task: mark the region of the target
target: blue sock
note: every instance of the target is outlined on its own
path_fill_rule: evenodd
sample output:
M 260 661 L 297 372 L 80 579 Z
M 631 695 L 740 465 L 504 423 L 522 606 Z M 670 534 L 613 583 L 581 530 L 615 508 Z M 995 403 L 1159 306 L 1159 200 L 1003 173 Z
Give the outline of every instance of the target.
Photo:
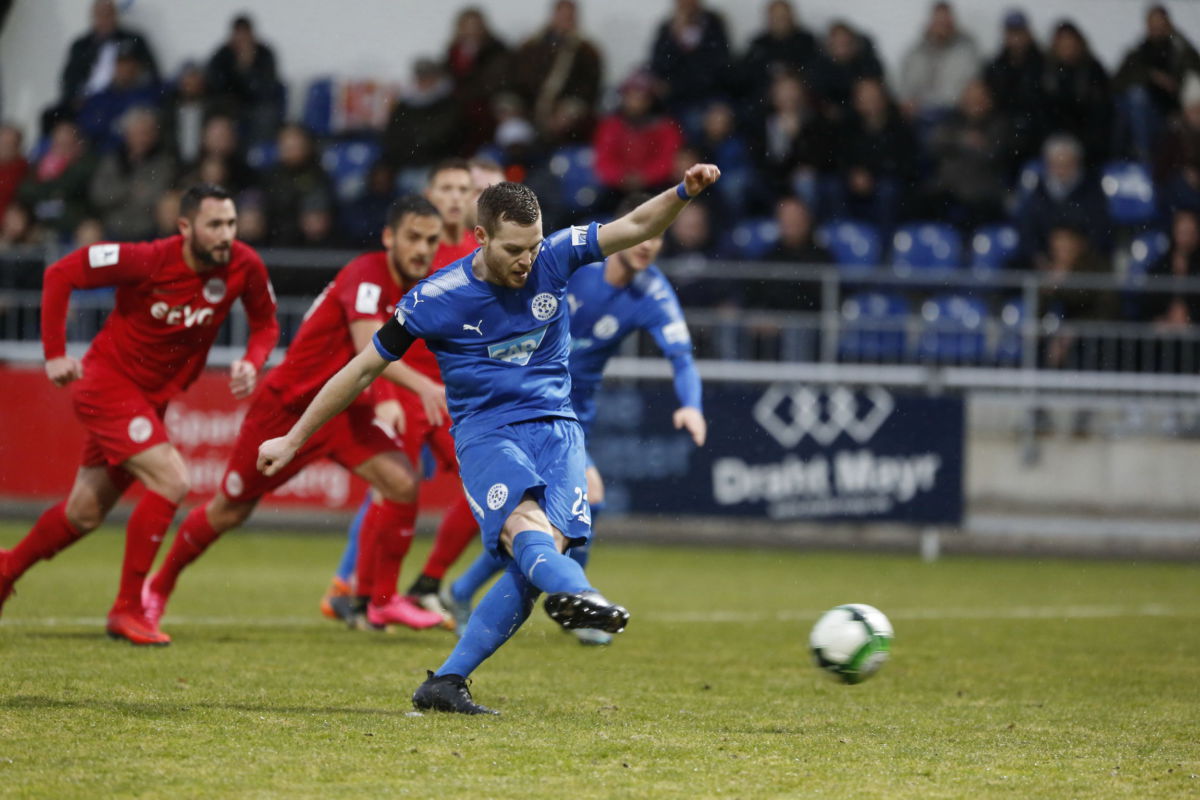
M 495 575 L 503 570 L 509 562 L 503 558 L 492 555 L 485 549 L 473 563 L 468 567 L 467 571 L 452 583 L 450 589 L 451 595 L 456 602 L 465 605 L 469 605 L 480 588 Z
M 349 527 L 346 547 L 336 573 L 337 577 L 348 584 L 355 572 L 357 558 L 359 533 L 363 520 L 372 501 L 369 491 Z
M 482 599 L 472 614 L 463 634 L 450 655 L 435 674 L 439 675 L 454 674 L 466 677 L 510 638 L 528 617 L 539 592 L 521 574 L 516 564 L 509 562 L 507 568 L 492 588 Z
M 558 593 L 575 593 L 595 590 L 589 584 L 581 566 L 557 550 L 553 536 L 544 531 L 530 530 L 517 533 L 512 540 L 513 556 L 520 568 L 522 575 L 538 589 L 549 594 Z

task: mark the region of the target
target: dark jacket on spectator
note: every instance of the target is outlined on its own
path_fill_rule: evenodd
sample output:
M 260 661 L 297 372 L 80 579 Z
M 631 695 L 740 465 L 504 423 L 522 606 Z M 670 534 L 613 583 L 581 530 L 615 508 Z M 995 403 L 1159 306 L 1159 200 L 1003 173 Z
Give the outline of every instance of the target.
M 1063 197 L 1058 199 L 1052 197 L 1046 189 L 1044 181 L 1038 185 L 1023 208 L 1018 223 L 1023 248 L 1030 255 L 1046 252 L 1050 230 L 1059 227 L 1070 227 L 1084 232 L 1094 251 L 1107 254 L 1111 251 L 1111 237 L 1106 200 L 1097 182 L 1089 177 L 1085 178 Z
M 300 215 L 305 204 L 317 204 L 329 209 L 335 208 L 332 182 L 315 158 L 307 164 L 292 168 L 280 163 L 268 171 L 262 184 L 265 196 L 265 206 L 270 231 L 269 238 L 271 244 L 286 246 L 300 246 L 304 240 L 300 225 Z
M 996 109 L 1005 114 L 1010 122 L 1011 134 L 1009 161 L 1014 172 L 1027 160 L 1036 157 L 1045 133 L 1045 110 L 1046 100 L 1043 85 L 1045 62 L 1043 54 L 1034 46 L 1019 60 L 1016 54 L 1003 50 L 984 69 L 983 77 L 990 91 Z
M 259 103 L 277 102 L 279 96 L 280 86 L 274 53 L 268 45 L 258 42 L 255 49 L 254 59 L 247 69 L 242 69 L 238 63 L 234 49 L 228 44 L 222 46 L 213 54 L 206 68 L 206 82 L 210 93 L 215 96 L 228 98 L 243 108 Z
M 155 84 L 159 81 L 159 73 L 156 61 L 144 37 L 138 32 L 118 27 L 111 37 L 103 39 L 91 32 L 75 40 L 70 47 L 68 58 L 61 77 L 62 104 L 70 105 L 81 98 L 96 61 L 105 45 L 110 41 L 124 49 L 128 48 L 135 58 L 142 63 L 145 72 Z
M 578 98 L 590 107 L 598 102 L 602 72 L 602 59 L 596 47 L 587 39 L 577 36 L 565 38 L 547 30 L 525 42 L 517 52 L 512 62 L 511 84 L 513 88 L 523 99 L 535 118 L 541 118 L 551 110 L 555 101 L 563 97 Z
M 55 175 L 45 177 L 39 176 L 38 165 L 33 165 L 24 182 L 18 189 L 17 198 L 23 204 L 33 209 L 35 217 L 39 223 L 51 228 L 60 236 L 70 236 L 81 221 L 90 216 L 89 190 L 92 176 L 96 169 L 96 159 L 91 153 L 84 153 Z
M 728 89 L 728 66 L 730 62 L 730 49 L 724 21 L 717 13 L 703 10 L 699 24 L 700 38 L 690 47 L 685 46 L 674 34 L 670 18 L 660 25 L 652 51 L 651 72 L 668 83 L 667 104 L 674 110 L 694 108 L 715 97 L 722 96 Z
M 843 170 L 858 168 L 864 169 L 877 179 L 883 177 L 894 178 L 905 182 L 916 178 L 918 150 L 914 131 L 894 106 L 890 109 L 886 124 L 879 130 L 870 129 L 857 114 L 851 114 L 837 136 L 835 150 Z
M 751 41 L 740 65 L 740 86 L 750 96 L 761 96 L 768 92 L 774 69 L 785 69 L 799 73 L 811 69 L 818 56 L 818 49 L 815 37 L 807 29 L 798 26 L 791 34 L 783 38 L 776 38 L 768 32 L 762 33 Z
M 1169 91 L 1153 81 L 1150 76 L 1152 71 L 1165 72 L 1173 78 L 1177 87 L 1182 85 L 1185 75 L 1189 72 L 1200 72 L 1200 55 L 1182 34 L 1176 31 L 1172 36 L 1159 40 L 1144 39 L 1133 49 L 1127 53 L 1114 77 L 1114 85 L 1121 92 L 1135 86 L 1143 86 L 1159 110 L 1165 114 L 1179 110 L 1178 91 Z
M 102 221 L 106 236 L 119 241 L 128 241 L 152 238 L 156 231 L 155 208 L 160 196 L 175 184 L 176 164 L 173 156 L 166 147 L 160 145 L 139 162 L 132 162 L 123 148 L 110 153 L 102 158 L 91 181 L 90 198 Z
M 949 194 L 960 202 L 971 204 L 989 203 L 999 207 L 1003 202 L 1007 189 L 1009 140 L 1007 120 L 994 111 L 985 118 L 971 119 L 956 109 L 935 127 L 928 144 L 930 152 L 936 163 L 931 189 Z
M 836 116 L 844 112 L 848 113 L 851 89 L 858 80 L 865 78 L 882 78 L 884 70 L 870 39 L 858 33 L 860 46 L 857 55 L 848 62 L 836 62 L 822 52 L 815 60 L 812 69 L 812 84 L 815 91 L 826 104 L 831 107 L 830 111 Z
M 1171 305 L 1178 300 L 1183 301 L 1188 310 L 1188 315 L 1193 325 L 1200 324 L 1200 293 L 1193 292 L 1147 292 L 1142 297 L 1142 309 L 1144 320 L 1148 322 L 1154 321 L 1166 313 Z M 1175 250 L 1173 246 L 1169 251 L 1153 263 L 1147 271 L 1147 277 L 1187 279 L 1194 280 L 1200 277 L 1200 251 L 1194 252 L 1187 260 L 1187 268 L 1184 274 L 1176 273 L 1173 268 Z
M 448 89 L 444 94 L 419 99 L 401 99 L 394 107 L 383 137 L 383 161 L 395 170 L 416 166 L 428 166 L 448 157 L 458 155 L 463 147 L 465 121 L 460 106 Z
M 828 171 L 833 165 L 833 127 L 819 114 L 811 109 L 797 131 L 790 137 L 777 122 L 777 115 L 769 114 L 757 128 L 751 141 L 751 147 L 759 169 L 760 177 L 774 186 L 777 194 L 789 191 L 791 176 L 798 169 L 810 169 L 817 172 Z
M 507 46 L 497 38 L 489 37 L 476 52 L 470 53 L 454 43 L 447 50 L 445 62 L 454 83 L 454 93 L 463 121 L 463 152 L 473 154 L 484 144 L 492 140 L 496 123 L 491 106 L 496 94 L 507 88 L 509 53 Z
M 1080 64 L 1068 65 L 1048 57 L 1045 66 L 1042 85 L 1046 98 L 1047 132 L 1068 132 L 1083 142 L 1089 166 L 1099 165 L 1107 156 L 1110 148 L 1112 116 L 1112 95 L 1108 75 L 1098 60 L 1088 54 Z

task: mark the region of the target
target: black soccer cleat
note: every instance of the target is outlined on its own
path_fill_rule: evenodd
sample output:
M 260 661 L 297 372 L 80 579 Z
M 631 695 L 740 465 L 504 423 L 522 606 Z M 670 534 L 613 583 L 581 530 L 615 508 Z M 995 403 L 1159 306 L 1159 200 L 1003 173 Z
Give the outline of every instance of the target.
M 432 671 L 427 671 L 427 678 L 415 692 L 412 698 L 413 706 L 420 711 L 429 710 L 474 715 L 488 714 L 497 716 L 499 712 L 473 702 L 466 680 L 463 676 L 451 674 L 436 677 Z
M 544 603 L 545 612 L 556 622 L 566 629 L 579 629 L 586 628 L 602 630 L 613 634 L 623 632 L 631 615 L 624 607 L 611 603 L 596 591 L 586 591 L 579 593 L 556 593 L 548 595 Z

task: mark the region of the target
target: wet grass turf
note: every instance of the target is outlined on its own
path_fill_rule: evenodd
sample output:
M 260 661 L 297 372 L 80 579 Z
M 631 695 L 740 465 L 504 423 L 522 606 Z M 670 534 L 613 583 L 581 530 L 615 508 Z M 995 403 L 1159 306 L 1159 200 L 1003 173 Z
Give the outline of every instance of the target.
M 1200 787 L 1200 567 L 1189 565 L 951 558 L 932 565 L 898 556 L 600 545 L 591 572 L 598 587 L 633 611 L 632 625 L 611 649 L 585 649 L 557 630 L 541 612 L 475 676 L 474 696 L 504 713 L 501 717 L 410 716 L 409 694 L 453 644 L 448 632 L 352 633 L 319 618 L 315 608 L 341 547 L 335 536 L 246 533 L 229 537 L 184 576 L 163 626 L 176 640 L 168 649 L 137 649 L 104 639 L 102 618 L 116 585 L 121 536 L 106 528 L 25 577 L 0 620 L 0 797 L 753 797 L 957 798 L 962 797 L 1198 797 Z M 897 630 L 893 659 L 878 677 L 856 688 L 835 684 L 809 665 L 806 631 L 821 609 L 847 601 L 869 602 L 889 613 Z M 419 540 L 402 580 L 410 580 L 429 543 Z M 0 525 L 0 544 L 11 547 L 25 527 Z

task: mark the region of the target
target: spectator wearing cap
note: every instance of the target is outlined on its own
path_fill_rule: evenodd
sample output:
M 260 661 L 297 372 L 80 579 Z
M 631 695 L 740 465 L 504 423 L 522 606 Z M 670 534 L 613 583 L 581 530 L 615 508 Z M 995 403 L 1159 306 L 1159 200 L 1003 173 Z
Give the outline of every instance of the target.
M 812 85 L 820 99 L 827 105 L 826 112 L 834 121 L 842 118 L 850 111 L 852 88 L 858 81 L 867 78 L 883 79 L 883 68 L 870 38 L 843 20 L 835 20 L 828 28 L 820 54 L 816 61 Z
M 121 145 L 124 136 L 120 124 L 127 112 L 135 108 L 146 108 L 157 109 L 164 100 L 163 90 L 156 78 L 146 72 L 144 65 L 136 53 L 136 45 L 130 40 L 123 40 L 116 46 L 116 59 L 111 82 L 106 88 L 88 97 L 84 102 L 78 114 L 79 124 L 99 151 L 103 152 L 115 149 Z
M 512 88 L 524 101 L 539 132 L 546 132 L 557 109 L 568 99 L 579 101 L 590 108 L 598 102 L 603 68 L 602 56 L 596 45 L 580 33 L 578 4 L 572 0 L 558 0 L 553 5 L 550 19 L 541 31 L 521 45 L 512 61 Z
M 94 0 L 91 9 L 91 27 L 88 33 L 75 40 L 70 47 L 60 81 L 61 93 L 58 106 L 50 110 L 44 119 L 44 128 L 49 129 L 55 120 L 64 116 L 73 117 L 82 106 L 85 99 L 106 89 L 114 80 L 119 49 L 138 62 L 144 75 L 154 84 L 160 79 L 157 64 L 145 37 L 140 32 L 120 26 L 116 3 L 112 0 Z
M 463 153 L 474 153 L 494 136 L 495 120 L 491 110 L 494 96 L 507 88 L 510 52 L 506 44 L 491 30 L 481 9 L 477 7 L 469 7 L 462 10 L 457 17 L 452 38 L 446 49 L 445 64 L 453 81 L 454 95 L 464 122 Z
M 460 107 L 455 98 L 452 80 L 442 65 L 427 57 L 415 61 L 412 82 L 405 89 L 393 108 L 382 139 L 383 160 L 394 171 L 421 170 L 448 157 L 459 155 L 464 147 L 463 131 L 466 124 Z
M 302 224 L 303 210 L 333 209 L 334 197 L 332 182 L 319 163 L 311 135 L 304 127 L 296 124 L 287 124 L 281 128 L 277 138 L 280 161 L 265 174 L 262 185 L 269 230 L 268 239 L 271 244 L 282 246 L 299 246 L 305 243 L 306 232 Z
M 1113 97 L 1107 72 L 1093 54 L 1081 31 L 1072 22 L 1062 21 L 1055 27 L 1043 76 L 1043 90 L 1046 96 L 1047 130 L 1072 134 L 1082 145 L 1088 166 L 1097 166 L 1108 157 L 1111 142 Z
M 12 124 L 2 124 L 0 128 L 0 217 L 14 197 L 29 168 L 28 162 L 24 156 L 22 147 L 23 135 L 21 129 Z
M 832 213 L 872 221 L 886 237 L 890 235 L 897 222 L 917 174 L 917 142 L 913 131 L 879 79 L 861 79 L 854 87 L 853 111 L 837 134 L 835 153 L 839 160 L 840 181 L 832 185 Z
M 276 59 L 273 49 L 258 38 L 253 22 L 248 16 L 240 15 L 233 19 L 228 38 L 211 56 L 206 69 L 206 78 L 209 90 L 215 96 L 222 99 L 240 122 L 249 141 L 254 142 L 268 141 L 273 138 L 283 117 L 282 95 L 283 91 L 278 75 Z
M 967 83 L 956 108 L 934 127 L 928 143 L 929 154 L 934 158 L 933 176 L 925 188 L 928 209 L 924 216 L 936 219 L 945 219 L 966 229 L 1003 218 L 1008 181 L 1009 129 L 1007 120 L 995 110 L 991 95 L 983 80 L 976 78 Z
M 945 2 L 935 2 L 931 9 L 930 16 L 921 38 L 903 57 L 899 82 L 899 98 L 909 116 L 934 120 L 956 106 L 967 83 L 978 74 L 981 62 L 977 46 L 973 39 L 958 28 L 952 4 Z
M 1179 110 L 1179 93 L 1186 75 L 1190 72 L 1200 71 L 1200 56 L 1190 42 L 1174 26 L 1167 10 L 1161 5 L 1153 5 L 1146 12 L 1146 35 L 1124 58 L 1113 80 L 1118 97 L 1123 138 L 1128 137 L 1133 154 L 1142 161 L 1150 162 L 1157 147 L 1166 119 Z
M 1163 148 L 1159 149 L 1156 165 L 1156 177 L 1162 187 L 1166 206 L 1171 209 L 1187 209 L 1200 212 L 1200 73 L 1191 72 L 1185 77 L 1180 94 L 1181 113 L 1170 123 Z
M 1083 232 L 1096 252 L 1107 253 L 1111 250 L 1111 235 L 1106 202 L 1098 184 L 1086 171 L 1082 146 L 1076 138 L 1063 134 L 1048 137 L 1043 147 L 1044 174 L 1020 213 L 1018 221 L 1023 246 L 1035 265 L 1044 265 L 1048 258 L 1049 234 L 1054 228 L 1067 227 Z
M 1045 68 L 1044 57 L 1030 30 L 1026 15 L 1018 10 L 1010 10 L 1003 18 L 1001 49 L 983 71 L 983 78 L 987 85 L 996 108 L 1010 122 L 1010 166 L 1014 171 L 1028 160 L 1035 157 L 1045 136 L 1045 97 L 1043 82 Z
M 784 72 L 802 74 L 811 68 L 818 55 L 818 46 L 815 36 L 797 20 L 795 9 L 789 0 L 772 0 L 765 7 L 766 23 L 764 31 L 752 39 L 739 67 L 739 84 L 747 100 L 761 104 L 769 91 L 775 75 Z
M 30 169 L 25 180 L 18 189 L 17 199 L 33 211 L 37 223 L 46 227 L 61 238 L 70 237 L 77 225 L 90 215 L 89 189 L 96 162 L 89 149 L 87 141 L 76 124 L 68 120 L 61 120 L 52 128 L 48 148 Z
M 673 14 L 659 26 L 652 50 L 650 69 L 666 86 L 665 99 L 668 107 L 677 118 L 683 120 L 698 116 L 709 101 L 725 94 L 729 88 L 731 53 L 724 20 L 719 14 L 704 7 L 701 0 L 675 0 Z
M 156 112 L 150 109 L 136 108 L 127 112 L 120 122 L 122 146 L 103 157 L 91 181 L 90 196 L 92 205 L 98 213 L 107 237 L 120 242 L 152 238 L 155 234 L 155 207 L 159 197 L 173 185 L 176 175 L 176 164 L 173 154 L 161 143 Z
M 639 71 L 627 78 L 619 88 L 620 104 L 615 112 L 603 118 L 597 126 L 595 141 L 595 171 L 599 181 L 608 194 L 602 205 L 606 207 L 614 206 L 621 195 L 635 191 L 654 191 L 671 183 L 674 157 L 684 140 L 677 122 L 658 110 L 658 94 L 656 81 L 649 72 Z

